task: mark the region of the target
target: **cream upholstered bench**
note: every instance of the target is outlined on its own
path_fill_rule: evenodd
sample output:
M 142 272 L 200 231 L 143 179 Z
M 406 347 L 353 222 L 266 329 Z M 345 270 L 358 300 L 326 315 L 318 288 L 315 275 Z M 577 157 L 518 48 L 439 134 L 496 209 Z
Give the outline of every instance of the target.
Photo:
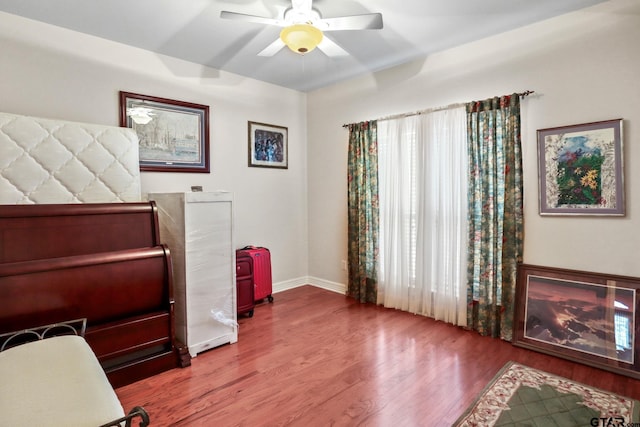
M 130 426 L 133 419 L 140 416 L 141 421 L 139 425 L 143 427 L 149 425 L 149 417 L 142 407 L 136 407 L 125 416 L 124 410 L 107 378 L 94 353 L 82 336 L 76 335 L 64 335 L 50 336 L 54 331 L 59 332 L 66 327 L 66 323 L 24 330 L 0 336 L 0 402 L 0 424 L 4 425 L 63 426 Z M 25 337 L 35 337 L 36 341 L 32 341 L 12 346 L 16 342 L 23 342 Z

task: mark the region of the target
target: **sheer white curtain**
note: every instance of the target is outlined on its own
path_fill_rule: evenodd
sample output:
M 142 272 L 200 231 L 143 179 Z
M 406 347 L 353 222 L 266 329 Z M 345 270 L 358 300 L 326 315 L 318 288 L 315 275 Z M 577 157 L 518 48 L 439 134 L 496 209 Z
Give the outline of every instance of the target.
M 465 108 L 460 107 L 378 122 L 380 234 L 379 239 L 378 304 L 427 316 L 458 325 L 466 325 L 467 245 L 467 190 L 468 170 Z

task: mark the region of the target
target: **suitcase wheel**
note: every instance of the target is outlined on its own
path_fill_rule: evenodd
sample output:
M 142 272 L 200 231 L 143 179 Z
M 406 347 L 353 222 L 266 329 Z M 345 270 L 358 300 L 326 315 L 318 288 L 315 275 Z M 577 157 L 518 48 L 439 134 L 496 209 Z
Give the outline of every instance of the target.
M 268 298 L 267 296 L 269 303 L 273 303 L 274 299 L 272 295 L 268 295 Z
M 248 317 L 251 317 L 249 318 L 253 317 L 254 313 L 254 310 L 253 309 L 248 312 Z

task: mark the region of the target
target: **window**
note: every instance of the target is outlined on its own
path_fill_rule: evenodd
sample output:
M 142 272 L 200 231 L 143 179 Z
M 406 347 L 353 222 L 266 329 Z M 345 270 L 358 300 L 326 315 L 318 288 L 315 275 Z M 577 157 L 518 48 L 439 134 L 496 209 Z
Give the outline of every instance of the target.
M 380 215 L 378 302 L 387 306 L 425 315 L 460 325 L 466 324 L 466 264 L 467 178 L 466 118 L 464 107 L 397 119 L 378 122 Z

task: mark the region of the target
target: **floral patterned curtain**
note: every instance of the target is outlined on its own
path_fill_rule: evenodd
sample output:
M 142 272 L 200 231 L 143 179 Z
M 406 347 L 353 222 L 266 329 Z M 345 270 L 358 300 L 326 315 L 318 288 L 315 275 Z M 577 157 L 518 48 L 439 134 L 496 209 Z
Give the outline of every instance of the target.
M 468 326 L 483 334 L 511 341 L 512 337 L 515 289 L 518 263 L 522 261 L 523 232 L 522 171 L 520 124 L 520 100 L 517 94 L 467 104 L 467 125 L 469 156 L 469 197 L 468 312 Z
M 348 251 L 349 277 L 347 291 L 347 295 L 363 302 L 377 303 L 377 269 L 379 220 L 378 189 L 377 121 L 370 121 L 349 125 L 348 172 Z

